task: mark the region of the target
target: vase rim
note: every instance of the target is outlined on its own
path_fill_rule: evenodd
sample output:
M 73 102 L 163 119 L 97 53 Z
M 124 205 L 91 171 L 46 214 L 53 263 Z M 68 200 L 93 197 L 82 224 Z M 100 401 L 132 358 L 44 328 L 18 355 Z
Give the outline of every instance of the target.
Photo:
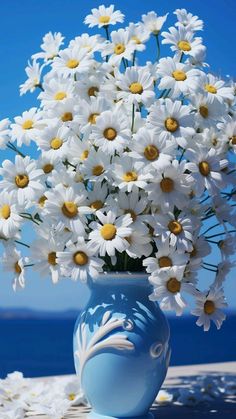
M 91 281 L 95 284 L 103 284 L 120 285 L 147 286 L 148 283 L 149 285 L 148 278 L 149 274 L 144 272 L 117 271 L 111 272 L 104 272 L 100 274 L 95 278 Z

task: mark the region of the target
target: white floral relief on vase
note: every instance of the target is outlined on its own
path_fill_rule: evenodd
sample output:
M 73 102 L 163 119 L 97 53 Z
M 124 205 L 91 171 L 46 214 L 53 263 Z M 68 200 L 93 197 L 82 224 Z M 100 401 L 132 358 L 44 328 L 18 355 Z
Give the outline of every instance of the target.
M 113 318 L 110 311 L 106 311 L 103 316 L 101 323 L 99 327 L 95 332 L 89 341 L 88 340 L 86 330 L 86 323 L 82 321 L 78 330 L 77 335 L 78 349 L 74 354 L 79 358 L 80 368 L 80 383 L 82 380 L 82 375 L 84 367 L 87 361 L 95 355 L 100 350 L 113 348 L 117 350 L 128 350 L 130 351 L 135 349 L 134 344 L 128 340 L 128 336 L 124 334 L 117 332 L 109 336 L 107 336 L 109 333 L 118 329 L 122 328 L 125 330 L 130 331 L 133 327 L 132 321 L 124 318 Z

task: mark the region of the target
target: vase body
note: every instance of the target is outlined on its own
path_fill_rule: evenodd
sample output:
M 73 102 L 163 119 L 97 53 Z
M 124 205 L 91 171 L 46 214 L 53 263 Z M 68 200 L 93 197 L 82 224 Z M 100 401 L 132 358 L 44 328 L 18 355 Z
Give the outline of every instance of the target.
M 170 356 L 169 341 L 169 327 L 166 319 L 157 303 L 150 301 L 148 297 L 151 291 L 146 274 L 116 274 L 108 273 L 101 276 L 90 283 L 91 291 L 90 300 L 76 322 L 74 334 L 74 357 L 76 371 L 80 378 L 82 389 L 92 408 L 91 417 L 109 417 L 118 418 L 146 416 L 165 378 L 169 363 Z

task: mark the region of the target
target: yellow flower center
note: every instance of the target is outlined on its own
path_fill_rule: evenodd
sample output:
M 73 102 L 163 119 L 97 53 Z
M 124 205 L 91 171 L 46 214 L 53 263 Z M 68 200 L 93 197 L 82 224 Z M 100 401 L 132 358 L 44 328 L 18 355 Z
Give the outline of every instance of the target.
M 207 107 L 208 106 L 202 105 L 199 107 L 199 111 L 200 115 L 204 118 L 207 118 L 209 114 L 209 111 Z
M 73 114 L 70 112 L 66 112 L 61 116 L 61 120 L 64 122 L 72 121 L 73 119 Z
M 76 265 L 83 266 L 87 264 L 88 262 L 88 257 L 84 252 L 80 251 L 76 252 L 73 256 L 73 260 Z
M 170 117 L 165 120 L 165 126 L 166 130 L 173 133 L 174 132 L 179 128 L 179 124 L 177 120 L 174 118 Z
M 149 144 L 151 145 L 146 146 L 144 150 L 144 155 L 147 160 L 151 161 L 156 160 L 159 156 L 159 151 L 155 145 Z
M 204 310 L 205 314 L 206 314 L 210 315 L 214 313 L 216 308 L 215 305 L 215 303 L 214 302 L 210 300 L 206 300 L 206 302 L 204 304 Z
M 131 40 L 135 41 L 135 43 L 139 45 L 140 43 L 141 45 L 141 43 L 140 39 L 136 36 L 132 36 L 131 39 Z
M 189 42 L 184 40 L 180 41 L 178 43 L 178 48 L 183 51 L 187 51 L 187 52 L 191 50 L 191 46 Z
M 33 128 L 33 122 L 34 124 L 33 120 L 28 119 L 27 121 L 26 119 L 22 125 L 22 127 L 24 130 L 28 130 Z
M 40 197 L 38 201 L 38 204 L 42 207 L 44 207 L 45 202 L 47 199 L 47 197 L 43 195 L 43 196 Z
M 236 145 L 236 135 L 233 135 L 233 136 L 229 138 L 230 142 L 234 145 Z
M 130 172 L 126 172 L 123 176 L 123 180 L 126 182 L 130 182 L 135 181 L 139 178 L 138 177 L 137 173 L 133 171 L 128 171 Z
M 117 230 L 115 225 L 109 223 L 108 224 L 104 224 L 100 230 L 100 233 L 104 240 L 112 240 L 116 236 L 116 232 Z
M 90 208 L 95 209 L 93 210 L 98 210 L 102 208 L 103 206 L 103 202 L 101 200 L 98 200 L 94 201 L 94 202 L 90 204 Z
M 207 161 L 203 161 L 199 163 L 199 170 L 202 175 L 206 177 L 209 175 L 210 171 L 210 167 L 208 162 Z
M 67 217 L 70 218 L 74 218 L 78 213 L 78 208 L 76 204 L 74 202 L 70 201 L 65 201 L 63 205 L 61 209 L 62 209 L 62 213 Z
M 160 187 L 162 191 L 162 192 L 166 193 L 169 193 L 173 191 L 174 187 L 174 181 L 170 178 L 163 178 L 160 183 Z
M 177 279 L 173 277 L 174 278 L 170 278 L 167 283 L 166 286 L 169 292 L 173 293 L 174 294 L 179 292 L 181 288 L 181 283 Z
M 87 159 L 89 154 L 89 150 L 84 150 L 81 155 L 80 158 L 80 159 L 84 161 L 85 160 Z
M 99 114 L 100 113 L 94 113 L 90 115 L 88 119 L 88 122 L 91 124 L 95 124 L 96 123 L 96 119 Z
M 104 167 L 101 165 L 97 165 L 95 166 L 94 166 L 92 170 L 92 174 L 95 176 L 100 176 L 104 171 Z
M 67 97 L 67 93 L 62 91 L 60 91 L 56 93 L 54 97 L 55 100 L 59 101 L 65 99 Z
M 99 19 L 99 23 L 106 25 L 108 25 L 110 21 L 110 16 L 104 15 L 102 16 L 100 16 Z
M 119 55 L 123 53 L 125 50 L 125 45 L 120 43 L 118 44 L 116 44 L 114 50 L 115 54 Z
M 133 83 L 129 86 L 129 88 L 130 92 L 134 94 L 142 94 L 143 92 L 143 87 L 139 82 L 135 82 Z
M 215 86 L 208 84 L 205 85 L 205 90 L 210 93 L 215 94 L 217 93 L 217 88 L 216 90 Z
M 0 209 L 0 217 L 6 219 L 8 219 L 9 218 L 11 214 L 11 210 L 9 205 L 8 204 L 4 204 Z
M 51 173 L 54 168 L 54 166 L 52 164 L 48 163 L 49 164 L 45 164 L 43 167 L 43 170 L 45 174 Z
M 48 263 L 53 266 L 55 266 L 57 264 L 56 259 L 56 252 L 50 252 L 48 255 Z
M 95 93 L 99 92 L 99 91 L 98 87 L 94 86 L 91 86 L 88 90 L 88 96 L 92 97 L 90 96 L 96 96 Z
M 69 59 L 66 64 L 67 67 L 71 69 L 77 68 L 79 65 L 79 61 L 75 59 Z
M 25 174 L 19 174 L 17 175 L 16 175 L 15 179 L 15 183 L 19 188 L 23 188 L 27 187 L 27 186 L 29 183 L 29 177 Z
M 55 150 L 57 150 L 62 146 L 63 142 L 60 138 L 56 137 L 52 139 L 50 143 L 51 148 Z
M 186 73 L 183 71 L 179 70 L 175 70 L 172 74 L 173 78 L 177 81 L 185 81 L 187 77 Z
M 103 135 L 108 141 L 112 141 L 116 138 L 117 134 L 117 132 L 114 128 L 108 127 L 110 128 L 106 128 L 103 133 Z
M 76 395 L 74 393 L 70 393 L 68 396 L 69 400 L 71 401 L 75 400 Z
M 158 261 L 159 267 L 162 268 L 170 267 L 172 266 L 172 262 L 170 258 L 167 256 L 163 256 L 159 258 Z
M 14 267 L 14 269 L 17 274 L 21 274 L 22 270 L 18 262 L 15 262 Z
M 172 233 L 176 235 L 178 235 L 183 231 L 182 226 L 179 222 L 175 220 L 171 220 L 168 225 L 168 227 L 171 232 Z

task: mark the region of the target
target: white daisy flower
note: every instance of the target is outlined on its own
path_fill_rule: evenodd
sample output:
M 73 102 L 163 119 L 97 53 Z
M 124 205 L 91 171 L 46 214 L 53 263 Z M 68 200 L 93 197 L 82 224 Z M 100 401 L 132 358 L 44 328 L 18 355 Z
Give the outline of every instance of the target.
M 107 111 L 111 112 L 110 109 L 111 109 L 111 105 L 108 101 L 101 97 L 96 98 L 98 97 L 91 96 L 91 98 L 89 101 L 81 100 L 80 104 L 77 109 L 78 111 L 78 122 L 80 126 L 81 133 L 88 135 L 91 133 L 91 132 L 95 125 L 96 127 L 97 117 L 100 116 L 103 112 Z M 123 120 L 124 118 L 122 114 Z M 116 122 L 119 123 L 119 121 Z
M 63 126 L 55 122 L 49 126 L 42 131 L 40 136 L 37 137 L 36 142 L 39 147 L 43 152 L 45 156 L 55 162 L 59 159 L 62 160 L 66 156 L 67 150 L 67 142 L 70 135 L 70 131 L 68 127 Z
M 64 49 L 59 52 L 59 56 L 54 59 L 52 65 L 52 69 L 60 76 L 66 77 L 88 72 L 90 69 L 92 64 L 91 55 L 86 49 L 81 49 L 76 45 L 73 47 Z
M 17 145 L 19 146 L 26 145 L 30 145 L 31 140 L 35 140 L 35 137 L 39 135 L 41 130 L 46 126 L 42 121 L 42 115 L 35 106 L 28 111 L 23 112 L 22 116 L 18 116 L 14 118 L 15 123 L 11 124 L 11 135 L 13 140 L 17 140 Z
M 45 65 L 40 66 L 40 64 L 35 60 L 34 59 L 32 63 L 28 62 L 28 66 L 25 69 L 26 74 L 28 78 L 27 79 L 24 83 L 20 85 L 20 95 L 22 95 L 28 92 L 34 92 L 36 88 L 40 86 L 41 82 L 41 74 L 43 69 Z
M 131 225 L 132 229 L 132 230 L 131 234 L 127 235 L 126 238 L 129 244 L 129 246 L 126 250 L 126 252 L 131 258 L 135 259 L 144 257 L 148 257 L 151 253 L 153 249 L 151 243 L 151 238 L 149 234 L 149 229 L 143 223 L 142 225 L 142 229 L 140 229 L 140 224 L 138 229 L 137 227 L 136 229 L 136 223 L 135 223 Z
M 96 211 L 96 215 L 99 221 L 90 223 L 89 228 L 90 226 L 91 231 L 89 234 L 89 238 L 91 242 L 91 245 L 99 251 L 100 256 L 104 256 L 107 254 L 110 256 L 115 256 L 116 249 L 120 254 L 129 247 L 129 243 L 125 238 L 132 233 L 132 229 L 129 227 L 132 222 L 132 219 L 129 214 L 122 216 L 117 217 L 116 213 L 108 210 L 107 216 L 100 211 Z
M 182 210 L 185 206 L 186 208 L 187 199 L 190 189 L 192 183 L 190 176 L 185 174 L 186 168 L 186 163 L 187 162 L 183 161 L 179 163 L 178 160 L 173 160 L 171 163 L 169 162 L 163 167 L 153 164 L 152 181 L 151 183 L 147 185 L 146 190 L 148 194 L 148 199 L 152 201 L 153 204 L 159 205 L 164 213 L 167 211 L 173 211 L 175 206 Z
M 137 106 L 142 103 L 144 106 L 148 107 L 154 102 L 155 96 L 153 79 L 150 75 L 146 68 L 134 67 L 128 67 L 124 74 L 118 75 L 116 83 L 119 89 L 117 95 L 117 99 L 122 99 L 128 103 L 133 104 Z
M 230 149 L 231 147 L 233 151 L 236 152 L 236 121 L 234 120 L 233 120 L 226 124 L 219 124 L 219 128 L 222 129 L 222 141 L 226 141 L 229 143 Z
M 170 245 L 176 247 L 178 252 L 184 251 L 191 252 L 193 249 L 192 240 L 193 242 L 193 232 L 196 227 L 196 221 L 193 216 L 182 214 L 176 219 L 173 214 L 170 213 L 166 215 L 154 215 L 155 223 L 155 234 L 164 241 L 169 238 Z
M 20 214 L 25 208 L 21 206 L 17 203 L 15 191 L 7 192 L 4 190 L 0 192 L 0 236 L 7 238 L 12 238 L 16 236 L 20 229 L 21 225 L 24 221 Z
M 157 248 L 157 252 L 155 253 L 155 257 L 149 257 L 143 261 L 143 266 L 145 266 L 148 273 L 151 273 L 151 277 L 160 276 L 162 272 L 169 269 L 174 266 L 181 267 L 185 267 L 189 259 L 188 253 L 178 253 L 173 246 L 170 245 L 169 240 L 163 241 L 159 239 L 155 239 L 155 243 Z
M 176 54 L 179 58 L 182 54 L 189 55 L 195 57 L 202 45 L 202 37 L 194 37 L 194 33 L 181 26 L 177 28 L 173 27 L 169 27 L 169 32 L 162 32 L 163 39 L 162 44 L 171 44 L 171 50 L 176 52 Z
M 200 94 L 196 93 L 190 97 L 192 108 L 195 112 L 195 124 L 196 128 L 202 127 L 201 129 L 205 128 L 209 128 L 213 125 L 214 127 L 216 123 L 221 121 L 225 122 L 224 119 L 227 114 L 227 108 L 225 104 L 218 101 L 212 101 L 205 95 Z
M 155 104 L 151 107 L 149 117 L 148 115 L 148 120 L 153 128 L 155 128 L 156 134 L 161 136 L 165 141 L 170 140 L 175 141 L 184 148 L 187 146 L 187 142 L 190 137 L 195 134 L 195 130 L 192 128 L 193 124 L 193 115 L 189 112 L 191 111 L 190 107 L 186 105 L 182 105 L 181 101 L 174 101 L 174 102 L 170 99 L 165 99 Z
M 38 97 L 41 101 L 41 102 L 44 107 L 53 107 L 60 101 L 64 102 L 68 99 L 70 99 L 74 97 L 75 86 L 71 80 L 60 77 L 54 77 L 53 78 L 49 77 L 44 80 L 43 87 L 44 91 L 41 92 Z
M 20 288 L 24 288 L 25 286 L 25 270 L 24 266 L 26 259 L 22 257 L 20 252 L 12 245 L 8 245 L 7 247 L 6 245 L 1 261 L 3 266 L 3 270 L 9 272 L 11 272 L 14 276 L 13 283 L 12 281 L 13 290 L 15 291 L 19 289 Z
M 114 66 L 119 65 L 122 59 L 131 60 L 132 57 L 135 50 L 135 46 L 136 44 L 134 40 L 130 40 L 128 30 L 122 29 L 118 29 L 120 30 L 111 32 L 111 42 L 107 41 L 107 43 L 103 46 L 101 55 L 104 57 L 109 56 L 109 63 Z
M 232 262 L 228 260 L 224 260 L 218 264 L 217 271 L 214 283 L 215 286 L 220 287 L 221 287 L 223 283 L 227 278 L 227 277 L 232 270 L 236 268 L 236 262 Z
M 70 136 L 67 145 L 67 149 L 66 156 L 70 163 L 76 165 L 83 162 L 88 158 L 92 145 L 86 134 L 86 138 L 84 135 L 83 140 L 81 140 L 76 136 Z
M 127 124 L 127 119 L 123 113 L 118 109 L 111 111 L 104 111 L 100 115 L 96 117 L 96 122 L 92 128 L 91 137 L 94 142 L 94 145 L 98 147 L 100 151 L 105 153 L 109 155 L 114 155 L 115 152 L 122 153 L 129 145 L 130 138 L 131 134 Z
M 99 35 L 95 35 L 91 36 L 89 34 L 85 33 L 84 33 L 80 36 L 78 36 L 71 40 L 69 44 L 69 48 L 76 46 L 83 49 L 83 48 L 87 50 L 87 52 L 91 52 L 93 53 L 100 50 L 101 48 L 101 44 L 106 40 Z
M 29 156 L 23 158 L 18 155 L 15 158 L 15 164 L 8 160 L 5 160 L 2 164 L 2 168 L 0 168 L 0 174 L 4 178 L 0 182 L 0 188 L 4 189 L 8 192 L 15 191 L 17 192 L 17 198 L 20 205 L 25 205 L 25 200 L 28 207 L 30 204 L 37 196 L 41 194 L 44 189 L 43 185 L 41 183 L 43 172 L 42 170 L 37 168 L 35 160 L 31 160 Z
M 157 68 L 157 73 L 160 78 L 160 82 L 158 86 L 159 90 L 171 89 L 171 98 L 178 98 L 180 94 L 186 95 L 190 92 L 198 90 L 198 79 L 201 74 L 199 70 L 195 69 L 189 64 L 179 62 L 175 60 L 170 57 L 160 59 Z
M 164 390 L 160 390 L 155 400 L 158 404 L 163 405 L 165 405 L 171 403 L 173 399 L 173 395 L 170 393 Z
M 184 271 L 184 267 L 179 267 L 175 266 L 164 271 L 161 277 L 149 277 L 150 281 L 154 287 L 154 292 L 148 297 L 152 301 L 159 301 L 161 309 L 166 310 L 174 310 L 177 316 L 182 316 L 183 311 L 187 304 L 182 295 L 183 292 L 191 292 L 192 288 L 191 284 L 187 284 L 182 281 Z
M 100 5 L 98 8 L 94 8 L 90 11 L 93 13 L 85 17 L 84 23 L 88 25 L 91 28 L 95 26 L 99 28 L 110 25 L 114 25 L 119 22 L 121 24 L 124 20 L 124 15 L 118 10 L 114 11 L 114 5 L 110 5 L 109 7 L 105 7 L 104 5 Z
M 199 19 L 199 17 L 194 15 L 191 13 L 187 12 L 187 10 L 185 9 L 176 9 L 174 13 L 176 16 L 178 20 L 175 24 L 175 26 L 179 27 L 183 26 L 187 31 L 193 32 L 203 30 L 203 21 Z
M 210 150 L 202 148 L 200 148 L 193 150 L 189 149 L 186 153 L 186 156 L 190 162 L 186 164 L 186 169 L 190 171 L 191 175 L 195 182 L 193 187 L 195 192 L 197 196 L 201 196 L 206 188 L 210 194 L 214 195 L 219 189 L 224 187 L 225 181 L 222 171 L 228 165 L 228 161 L 225 159 L 220 159 L 217 155 L 215 149 L 211 148 Z
M 71 241 L 66 244 L 66 249 L 63 251 L 57 253 L 57 263 L 62 267 L 63 275 L 71 277 L 72 280 L 77 281 L 78 279 L 83 282 L 86 282 L 88 278 L 96 278 L 101 271 L 102 273 L 102 268 L 104 261 L 96 257 L 96 249 L 92 242 L 85 243 L 84 238 L 79 237 L 77 243 L 75 244 Z
M 95 75 L 93 70 L 89 75 L 88 73 L 81 76 L 79 81 L 80 82 L 76 84 L 76 91 L 82 101 L 83 98 L 89 104 L 91 99 L 94 98 L 101 96 L 101 90 L 103 87 L 104 83 L 108 81 L 108 78 L 105 79 L 102 71 L 100 72 L 98 68 Z M 108 97 L 105 97 L 106 100 L 108 100 Z
M 43 58 L 45 61 L 50 60 L 57 56 L 59 52 L 60 46 L 64 44 L 63 43 L 64 38 L 60 32 L 56 32 L 53 34 L 52 32 L 48 32 L 43 38 L 43 42 L 41 45 L 42 52 L 37 53 L 32 56 L 33 59 Z
M 79 127 L 77 119 L 76 105 L 76 101 L 74 97 L 73 99 L 67 99 L 66 101 L 62 102 L 63 101 L 58 101 L 54 107 L 50 107 L 47 112 L 45 112 L 46 121 L 49 126 L 52 123 L 57 123 L 62 125 L 67 126 L 72 129 L 74 130 L 72 131 L 78 132 L 78 127 Z
M 225 238 L 220 240 L 218 243 L 218 246 L 219 248 L 223 259 L 226 259 L 231 256 L 235 254 L 236 250 L 236 236 L 231 234 L 226 234 Z
M 224 294 L 222 289 L 217 287 L 212 287 L 206 292 L 199 292 L 201 291 L 196 292 L 196 308 L 191 311 L 191 315 L 192 314 L 198 317 L 196 324 L 199 326 L 203 326 L 205 332 L 210 329 L 211 321 L 213 321 L 219 330 L 221 326 L 226 317 L 224 313 L 222 312 L 222 308 L 228 307 L 225 299 Z
M 70 401 L 72 406 L 79 406 L 84 405 L 85 407 L 88 403 L 84 394 L 80 387 L 80 385 L 78 377 L 71 379 L 65 384 L 64 391 L 64 393 L 68 401 L 69 400 Z
M 114 163 L 111 168 L 110 172 L 115 184 L 121 191 L 125 192 L 125 191 L 129 192 L 133 191 L 135 192 L 139 189 L 145 189 L 147 182 L 150 178 L 150 173 L 145 173 L 144 169 L 145 167 L 144 163 L 137 161 L 130 157 L 125 156 L 121 159 L 114 160 Z
M 93 184 L 92 190 L 89 190 L 88 199 L 88 206 L 94 210 L 97 211 L 103 209 L 107 203 L 105 198 L 108 198 L 108 188 L 106 184 L 103 184 L 99 182 L 97 182 Z
M 197 83 L 198 81 L 198 86 L 208 98 L 212 101 L 216 100 L 221 102 L 228 101 L 232 101 L 234 98 L 234 92 L 232 87 L 226 85 L 225 81 L 222 80 L 216 77 L 211 74 L 206 74 L 202 72 L 201 73 L 201 77 L 198 78 Z
M 10 130 L 9 128 L 10 122 L 8 118 L 6 118 L 1 120 L 0 121 L 0 148 L 1 150 L 6 149 L 7 142 L 10 141 Z
M 88 156 L 83 162 L 83 163 L 80 167 L 81 172 L 85 179 L 87 179 L 91 181 L 92 182 L 98 182 L 96 181 L 102 182 L 103 179 L 107 179 L 108 174 L 110 169 L 110 156 L 94 149 L 91 149 Z
M 157 16 L 157 15 L 154 11 L 150 11 L 152 12 L 148 12 L 145 16 L 145 14 L 142 15 L 142 20 L 146 29 L 151 33 L 154 35 L 158 35 L 162 28 L 162 27 L 166 20 L 168 15 L 168 12 L 166 15 L 162 16 Z
M 57 262 L 57 255 L 59 251 L 63 251 L 64 247 L 64 242 L 60 240 L 56 236 L 55 238 L 51 236 L 51 237 L 46 239 L 40 238 L 34 241 L 31 246 L 31 259 L 34 264 L 34 269 L 40 273 L 44 277 L 50 276 L 54 284 L 58 282 L 60 277 L 60 266 Z
M 131 40 L 134 41 L 135 41 L 135 50 L 139 51 L 143 51 L 146 47 L 145 44 L 148 40 L 150 36 L 150 34 L 149 30 L 147 30 L 144 24 L 140 22 L 135 24 L 134 23 L 130 23 L 128 27 L 129 35 Z
M 145 221 L 146 217 L 145 211 L 147 206 L 147 202 L 143 195 L 138 192 L 133 192 L 129 194 L 119 191 L 118 195 L 109 195 L 107 198 L 107 206 L 110 210 L 115 209 L 119 215 L 124 214 L 130 214 L 133 221 L 132 227 L 136 228 L 143 231 L 143 221 Z
M 93 210 L 87 206 L 87 194 L 84 187 L 80 186 L 80 194 L 77 189 L 75 190 L 71 187 L 65 187 L 61 184 L 58 184 L 55 188 L 49 191 L 45 192 L 47 199 L 45 203 L 44 210 L 45 217 L 49 216 L 50 217 L 58 222 L 62 222 L 68 229 L 78 234 L 83 236 L 85 227 L 87 223 L 86 215 L 93 213 Z

